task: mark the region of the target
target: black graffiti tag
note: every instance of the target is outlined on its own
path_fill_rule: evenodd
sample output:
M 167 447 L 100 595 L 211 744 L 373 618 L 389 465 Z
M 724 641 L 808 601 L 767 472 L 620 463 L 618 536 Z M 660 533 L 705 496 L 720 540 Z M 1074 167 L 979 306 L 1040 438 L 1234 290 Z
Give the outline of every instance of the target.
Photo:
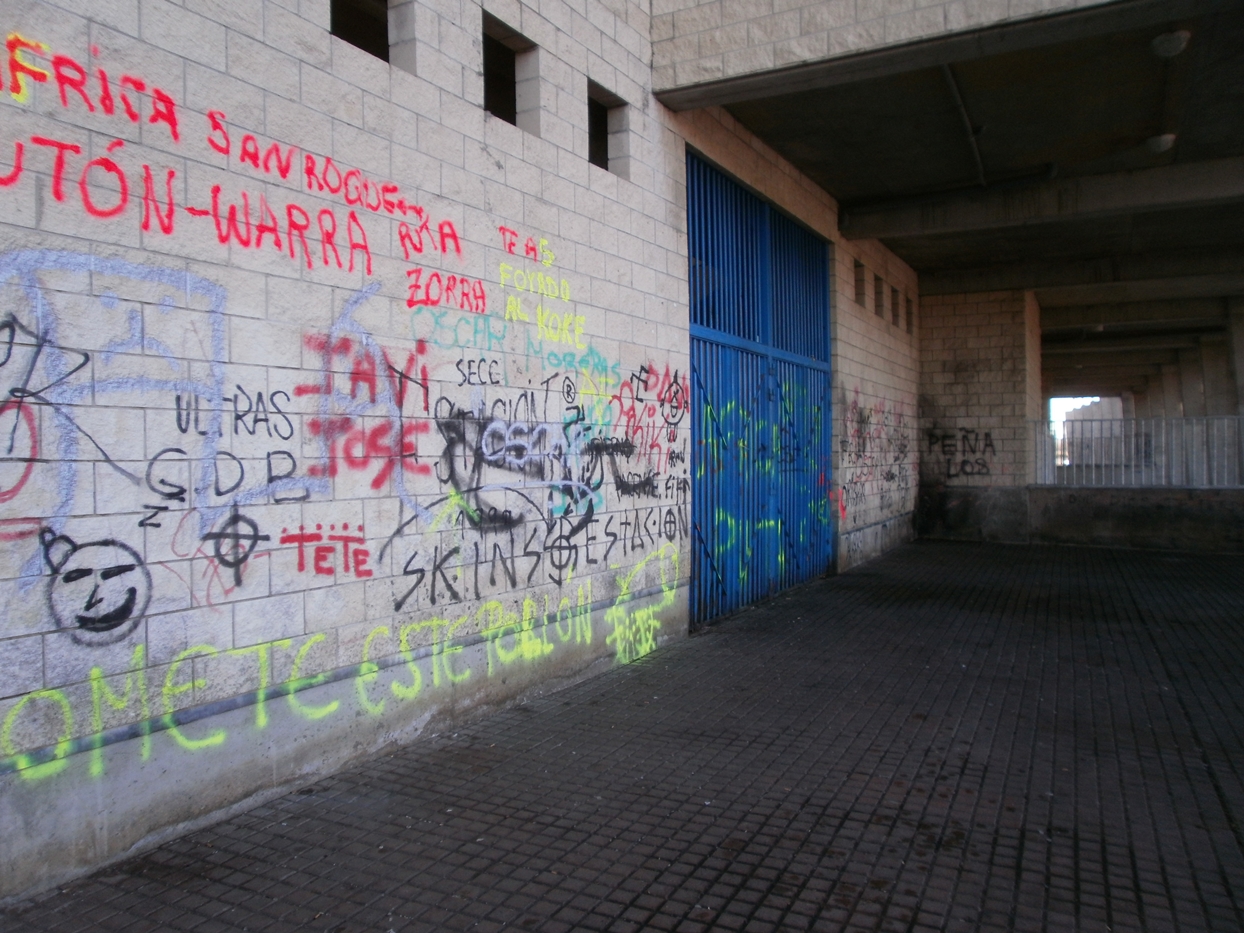
M 139 554 L 131 547 L 119 541 L 108 539 L 79 545 L 69 537 L 44 528 L 40 534 L 45 560 L 52 573 L 47 590 L 49 608 L 57 626 L 70 631 L 75 642 L 90 647 L 100 647 L 121 641 L 138 627 L 150 601 L 152 587 L 150 573 Z
M 239 587 L 242 583 L 242 568 L 250 557 L 259 543 L 270 540 L 270 535 L 260 534 L 257 523 L 249 517 L 239 513 L 235 505 L 230 515 L 222 524 L 219 530 L 205 534 L 202 540 L 213 542 L 214 556 L 219 563 L 233 572 L 235 585 Z

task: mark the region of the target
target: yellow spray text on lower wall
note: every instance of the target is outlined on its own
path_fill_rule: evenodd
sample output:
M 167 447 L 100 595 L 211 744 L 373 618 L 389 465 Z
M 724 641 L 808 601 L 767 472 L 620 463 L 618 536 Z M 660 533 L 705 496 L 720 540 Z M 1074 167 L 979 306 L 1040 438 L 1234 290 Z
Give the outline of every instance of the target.
M 619 595 L 613 606 L 605 612 L 605 620 L 613 627 L 605 641 L 614 648 L 620 663 L 629 663 L 651 652 L 656 646 L 656 634 L 661 624 L 658 613 L 672 606 L 675 600 L 676 582 L 678 578 L 678 549 L 671 544 L 666 544 L 640 562 L 624 576 L 619 578 Z M 650 563 L 659 574 L 662 597 L 659 603 L 635 609 L 629 608 L 636 579 L 649 569 Z
M 307 676 L 302 672 L 327 636 L 319 632 L 298 643 L 288 638 L 225 651 L 203 643 L 180 651 L 155 682 L 150 682 L 143 646 L 136 646 L 128 673 L 107 678 L 98 667 L 91 672 L 89 700 L 75 704 L 65 690 L 49 689 L 29 693 L 0 721 L 0 772 L 17 772 L 24 781 L 40 781 L 65 771 L 82 751 L 91 777 L 106 777 L 103 746 L 110 741 L 105 725 L 110 713 L 134 718 L 121 738 L 140 738 L 140 759 L 148 760 L 156 733 L 164 732 L 182 751 L 204 752 L 227 744 L 230 732 L 178 703 L 181 697 L 210 689 L 207 661 L 246 659 L 251 664 L 256 689 L 246 696 L 248 703 L 230 697 L 228 708 L 251 705 L 254 731 L 269 727 L 271 703 L 284 701 L 292 713 L 307 721 L 319 721 L 342 711 L 342 699 L 311 703 L 303 691 L 333 681 L 353 679 L 359 708 L 372 716 L 383 716 L 392 705 L 416 700 L 426 692 L 497 676 L 515 665 L 540 663 L 564 647 L 592 645 L 592 585 L 589 579 L 577 587 L 576 599 L 525 598 L 517 611 L 493 599 L 460 616 L 376 625 L 363 637 L 359 664 Z M 678 575 L 678 548 L 668 544 L 618 578 L 619 592 L 603 616 L 612 629 L 605 640 L 619 663 L 629 663 L 655 649 L 661 613 L 675 604 Z M 57 742 L 51 749 L 22 750 L 14 738 L 25 716 L 58 719 Z M 646 570 L 658 578 L 659 601 L 637 608 L 637 589 Z M 471 644 L 483 645 L 483 662 L 472 668 L 462 655 Z M 273 684 L 273 670 L 287 668 L 288 677 Z M 89 721 L 91 732 L 75 738 L 76 727 Z

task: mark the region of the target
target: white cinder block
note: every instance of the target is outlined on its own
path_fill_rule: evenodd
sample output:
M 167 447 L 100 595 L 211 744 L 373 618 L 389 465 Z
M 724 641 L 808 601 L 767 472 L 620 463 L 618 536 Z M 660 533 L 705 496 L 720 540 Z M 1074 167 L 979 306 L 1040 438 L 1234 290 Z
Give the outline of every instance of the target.
M 0 639 L 0 691 L 6 696 L 15 696 L 41 689 L 43 685 L 43 638 L 35 636 Z
M 225 70 L 226 28 L 220 23 L 164 0 L 141 0 L 142 39 L 162 49 L 221 71 Z

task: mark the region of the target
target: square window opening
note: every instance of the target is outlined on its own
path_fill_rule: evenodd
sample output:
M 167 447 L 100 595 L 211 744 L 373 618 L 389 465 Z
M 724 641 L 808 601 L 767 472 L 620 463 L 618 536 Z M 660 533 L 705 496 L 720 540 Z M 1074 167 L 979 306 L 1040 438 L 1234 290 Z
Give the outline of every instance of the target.
M 386 0 L 331 0 L 330 17 L 330 33 L 384 61 L 389 62 L 388 10 Z
M 526 131 L 539 135 L 539 99 L 538 50 L 535 44 L 490 14 L 483 13 L 483 51 L 484 107 L 487 112 Z
M 623 177 L 629 177 L 628 110 L 625 101 L 589 79 L 588 84 L 588 127 L 589 135 L 588 158 L 592 164 Z

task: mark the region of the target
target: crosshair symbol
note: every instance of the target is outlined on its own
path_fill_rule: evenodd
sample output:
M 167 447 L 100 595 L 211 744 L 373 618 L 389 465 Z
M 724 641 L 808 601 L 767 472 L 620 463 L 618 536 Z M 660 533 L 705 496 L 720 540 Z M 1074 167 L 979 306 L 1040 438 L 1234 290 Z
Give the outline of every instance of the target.
M 222 525 L 219 531 L 211 532 L 203 536 L 203 540 L 213 540 L 216 559 L 221 565 L 233 571 L 236 587 L 242 584 L 242 567 L 253 553 L 259 542 L 270 540 L 270 536 L 260 534 L 257 523 L 252 519 L 239 513 L 234 505 L 230 516 Z
M 686 413 L 688 407 L 683 388 L 681 383 L 674 382 L 670 384 L 668 394 L 662 401 L 662 415 L 667 425 L 674 426 L 681 422 Z

